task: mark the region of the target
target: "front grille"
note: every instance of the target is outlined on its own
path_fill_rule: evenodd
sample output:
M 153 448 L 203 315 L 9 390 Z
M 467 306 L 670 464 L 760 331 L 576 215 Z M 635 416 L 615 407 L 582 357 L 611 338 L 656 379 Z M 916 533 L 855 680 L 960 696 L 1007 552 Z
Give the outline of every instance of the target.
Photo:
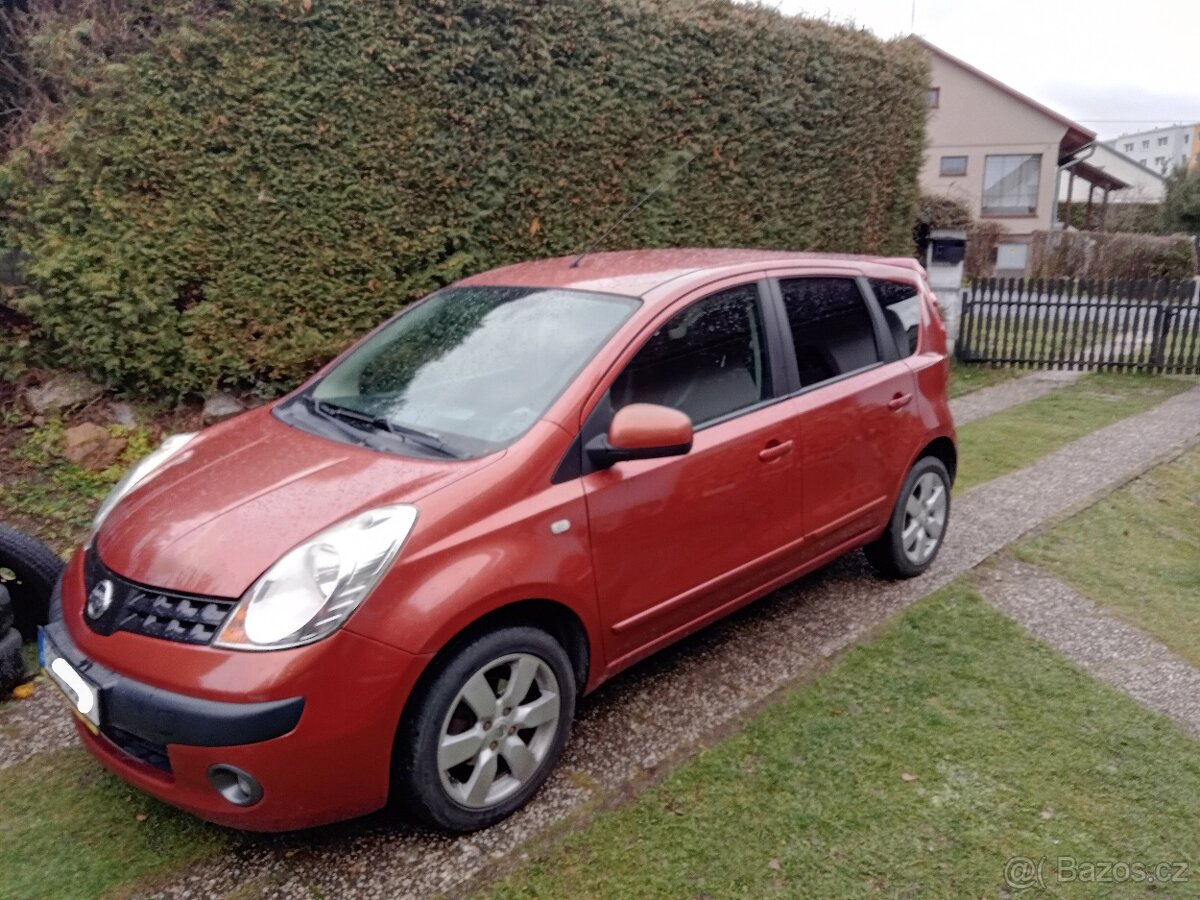
M 166 773 L 172 772 L 166 745 L 151 742 L 113 726 L 105 726 L 100 732 L 120 750 L 131 757 L 145 763 Z
M 89 595 L 98 583 L 107 578 L 113 585 L 113 601 L 111 607 L 95 620 L 85 611 L 84 618 L 93 631 L 104 635 L 122 631 L 178 642 L 203 645 L 210 643 L 238 600 L 185 594 L 140 585 L 122 578 L 105 567 L 92 547 L 85 557 L 85 586 Z

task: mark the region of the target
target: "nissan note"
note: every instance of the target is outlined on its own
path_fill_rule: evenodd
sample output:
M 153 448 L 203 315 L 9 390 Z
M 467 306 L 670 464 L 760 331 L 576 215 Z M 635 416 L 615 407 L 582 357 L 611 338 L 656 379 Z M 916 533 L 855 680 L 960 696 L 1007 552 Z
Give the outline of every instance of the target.
M 242 829 L 272 831 L 314 826 L 395 805 L 440 830 L 466 831 L 494 824 L 530 800 L 562 755 L 578 698 L 639 659 L 857 547 L 886 577 L 913 577 L 931 565 L 945 536 L 956 464 L 944 328 L 922 270 L 913 260 L 734 250 L 651 250 L 531 262 L 487 272 L 438 291 L 386 322 L 290 395 L 193 435 L 173 436 L 125 476 L 98 510 L 91 534 L 65 571 L 39 642 L 42 666 L 69 699 L 82 742 L 103 765 L 144 791 L 206 819 Z

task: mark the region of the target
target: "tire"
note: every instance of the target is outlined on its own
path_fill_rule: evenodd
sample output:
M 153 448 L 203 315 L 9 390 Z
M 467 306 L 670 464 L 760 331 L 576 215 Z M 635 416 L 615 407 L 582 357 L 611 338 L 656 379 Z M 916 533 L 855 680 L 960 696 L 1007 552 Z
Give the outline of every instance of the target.
M 488 827 L 515 812 L 535 795 L 559 760 L 573 720 L 576 694 L 572 665 L 563 647 L 545 632 L 532 627 L 514 626 L 483 633 L 447 654 L 426 677 L 414 695 L 398 731 L 392 786 L 393 802 L 423 823 L 447 832 L 468 832 Z M 521 693 L 505 701 L 509 689 Z M 520 728 L 521 721 L 537 723 L 528 728 Z
M 888 578 L 910 578 L 922 574 L 935 560 L 943 542 L 950 515 L 950 478 L 944 463 L 933 457 L 922 457 L 911 469 L 900 491 L 887 528 L 879 538 L 864 548 L 867 559 L 880 574 Z M 916 527 L 906 538 L 904 529 Z
M 0 580 L 8 588 L 16 627 L 26 641 L 36 640 L 37 626 L 46 624 L 51 593 L 64 568 L 64 563 L 49 547 L 32 537 L 9 527 L 0 525 Z
M 9 629 L 0 640 L 0 697 L 7 695 L 10 691 L 24 680 L 25 674 L 21 634 L 14 629 Z
M 2 583 L 0 586 L 0 635 L 6 635 L 9 629 L 13 628 L 13 614 L 10 599 L 7 590 Z

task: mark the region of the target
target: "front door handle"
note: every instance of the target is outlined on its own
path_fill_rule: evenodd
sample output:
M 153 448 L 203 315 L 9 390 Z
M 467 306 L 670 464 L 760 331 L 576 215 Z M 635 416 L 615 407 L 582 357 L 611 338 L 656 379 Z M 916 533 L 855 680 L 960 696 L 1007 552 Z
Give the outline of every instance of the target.
M 913 398 L 912 393 L 898 393 L 887 403 L 889 410 L 896 411 L 907 405 Z
M 765 462 L 770 462 L 780 458 L 791 452 L 793 448 L 793 440 L 781 442 L 772 440 L 764 449 L 759 452 L 759 459 Z

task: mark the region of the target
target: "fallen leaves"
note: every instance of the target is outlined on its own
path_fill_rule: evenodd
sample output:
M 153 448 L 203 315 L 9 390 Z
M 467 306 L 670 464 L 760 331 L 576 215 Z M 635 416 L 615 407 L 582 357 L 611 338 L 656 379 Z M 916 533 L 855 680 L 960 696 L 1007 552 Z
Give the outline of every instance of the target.
M 30 681 L 19 685 L 13 689 L 11 697 L 16 700 L 27 700 L 32 698 L 36 692 L 36 685 Z

